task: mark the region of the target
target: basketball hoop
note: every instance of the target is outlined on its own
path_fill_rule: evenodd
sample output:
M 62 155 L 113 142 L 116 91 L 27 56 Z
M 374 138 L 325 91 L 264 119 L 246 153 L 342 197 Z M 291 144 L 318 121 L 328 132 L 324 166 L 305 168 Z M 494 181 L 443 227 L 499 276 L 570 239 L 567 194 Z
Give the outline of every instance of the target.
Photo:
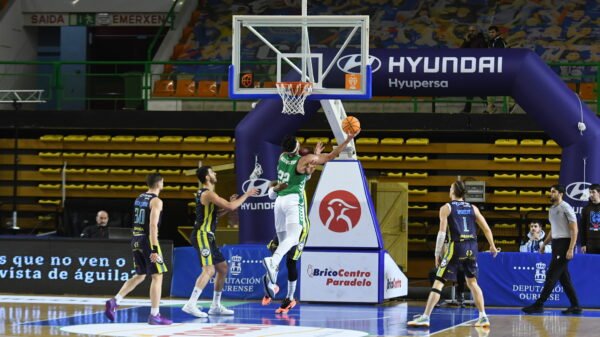
M 276 84 L 277 90 L 283 101 L 283 108 L 282 113 L 291 115 L 300 114 L 304 115 L 304 103 L 308 95 L 311 95 L 313 86 L 311 82 L 277 82 Z

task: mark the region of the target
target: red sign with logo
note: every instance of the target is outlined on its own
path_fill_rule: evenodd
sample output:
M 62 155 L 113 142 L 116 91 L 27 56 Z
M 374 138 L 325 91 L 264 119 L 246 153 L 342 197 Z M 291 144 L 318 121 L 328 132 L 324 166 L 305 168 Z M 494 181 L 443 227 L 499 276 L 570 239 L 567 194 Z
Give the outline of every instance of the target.
M 319 206 L 319 214 L 321 221 L 325 227 L 334 232 L 342 233 L 350 231 L 358 225 L 361 214 L 361 207 L 359 201 L 353 193 L 343 190 L 337 190 L 329 193 L 323 198 Z

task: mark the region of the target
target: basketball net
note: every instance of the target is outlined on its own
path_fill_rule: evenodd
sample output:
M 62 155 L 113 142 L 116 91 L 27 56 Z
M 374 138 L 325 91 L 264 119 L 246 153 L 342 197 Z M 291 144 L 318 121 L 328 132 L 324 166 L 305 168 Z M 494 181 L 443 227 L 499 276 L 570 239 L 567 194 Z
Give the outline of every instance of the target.
M 312 94 L 312 83 L 308 82 L 277 82 L 276 84 L 277 90 L 282 99 L 283 105 L 282 113 L 285 114 L 292 115 L 299 114 L 304 115 L 304 103 L 308 95 Z

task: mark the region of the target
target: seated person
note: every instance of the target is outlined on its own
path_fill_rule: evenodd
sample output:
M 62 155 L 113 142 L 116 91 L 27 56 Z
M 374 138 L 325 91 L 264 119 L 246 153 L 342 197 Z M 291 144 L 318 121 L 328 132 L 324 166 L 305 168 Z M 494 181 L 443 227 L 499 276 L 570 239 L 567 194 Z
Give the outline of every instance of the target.
M 84 228 L 81 234 L 82 238 L 107 239 L 108 239 L 108 225 L 109 217 L 107 211 L 101 210 L 97 213 L 96 220 L 96 225 L 90 225 Z
M 544 241 L 545 233 L 540 224 L 539 221 L 532 221 L 529 226 L 530 230 L 527 235 L 522 241 L 520 247 L 520 252 L 539 252 L 540 244 Z M 544 253 L 551 253 L 551 244 L 544 246 Z

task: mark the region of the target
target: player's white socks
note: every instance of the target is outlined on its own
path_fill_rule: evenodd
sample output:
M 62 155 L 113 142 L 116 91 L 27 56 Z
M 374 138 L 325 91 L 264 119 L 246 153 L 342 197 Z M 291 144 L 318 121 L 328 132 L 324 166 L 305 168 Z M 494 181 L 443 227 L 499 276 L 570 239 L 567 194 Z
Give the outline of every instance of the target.
M 152 307 L 151 310 L 150 314 L 153 316 L 155 316 L 159 314 L 159 310 L 158 306 L 157 308 Z
M 213 296 L 213 298 L 212 307 L 216 307 L 220 306 L 221 298 L 222 294 L 222 290 L 221 292 L 214 291 Z
M 188 301 L 188 305 L 192 306 L 196 306 L 197 305 L 197 301 L 202 292 L 203 289 L 196 287 L 194 287 L 193 291 Z
M 289 300 L 294 300 L 294 295 L 296 287 L 296 285 L 297 281 L 288 281 L 288 289 L 287 298 L 291 299 Z
M 118 306 L 123 299 L 123 296 L 122 296 L 118 294 L 115 297 L 115 299 Z
M 479 318 L 485 317 L 487 316 L 485 312 L 485 309 L 484 311 L 480 311 L 479 314 Z

